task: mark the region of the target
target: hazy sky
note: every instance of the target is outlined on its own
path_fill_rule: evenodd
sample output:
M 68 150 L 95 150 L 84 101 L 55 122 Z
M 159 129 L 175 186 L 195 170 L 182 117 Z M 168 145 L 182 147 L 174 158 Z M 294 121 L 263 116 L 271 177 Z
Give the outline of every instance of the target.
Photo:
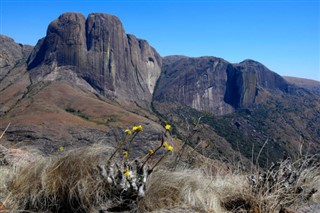
M 214 56 L 223 58 L 228 61 L 234 63 L 240 62 L 246 59 L 252 59 L 260 62 L 279 74 L 320 80 L 320 44 L 319 39 L 320 23 L 320 0 L 285 1 L 281 0 L 242 1 L 230 0 L 157 0 L 153 1 L 139 0 L 60 0 L 0 0 L 0 25 L 0 33 L 9 36 L 19 43 L 35 45 L 37 40 L 45 36 L 48 24 L 64 12 L 82 12 L 85 16 L 93 12 L 102 12 L 118 16 L 122 22 L 127 33 L 134 34 L 140 38 L 146 39 L 162 56 L 179 54 L 196 57 L 201 56 Z

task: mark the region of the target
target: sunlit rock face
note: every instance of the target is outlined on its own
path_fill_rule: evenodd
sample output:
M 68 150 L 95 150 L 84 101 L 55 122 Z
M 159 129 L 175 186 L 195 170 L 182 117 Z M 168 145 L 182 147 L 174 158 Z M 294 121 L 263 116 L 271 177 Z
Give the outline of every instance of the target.
M 269 70 L 264 66 L 257 62 L 249 60 L 244 61 L 238 64 L 232 64 L 220 58 L 212 57 L 207 57 L 193 58 L 181 56 L 170 56 L 164 58 L 162 71 L 154 98 L 155 101 L 163 101 L 182 104 L 193 108 L 197 110 L 212 113 L 218 115 L 222 115 L 230 113 L 239 108 L 247 107 L 254 103 L 258 102 L 266 96 L 269 90 L 283 92 L 287 90 L 287 83 L 277 74 Z
M 34 79 L 42 79 L 49 74 L 57 71 L 57 68 L 64 67 L 75 72 L 77 76 L 87 81 L 95 90 L 104 95 L 134 101 L 140 101 L 147 104 L 150 103 L 156 82 L 160 74 L 162 60 L 158 53 L 149 45 L 147 41 L 136 38 L 135 36 L 126 34 L 124 29 L 119 19 L 115 16 L 99 13 L 90 14 L 86 19 L 82 14 L 76 13 L 65 13 L 49 24 L 46 37 L 40 40 L 34 49 L 28 61 L 28 67 Z

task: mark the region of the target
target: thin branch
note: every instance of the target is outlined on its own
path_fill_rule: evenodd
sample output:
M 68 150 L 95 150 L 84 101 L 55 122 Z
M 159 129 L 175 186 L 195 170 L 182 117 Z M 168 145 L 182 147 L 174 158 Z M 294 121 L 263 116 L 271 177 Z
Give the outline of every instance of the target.
M 1 139 L 9 127 L 11 123 L 9 123 L 1 135 L 0 138 Z

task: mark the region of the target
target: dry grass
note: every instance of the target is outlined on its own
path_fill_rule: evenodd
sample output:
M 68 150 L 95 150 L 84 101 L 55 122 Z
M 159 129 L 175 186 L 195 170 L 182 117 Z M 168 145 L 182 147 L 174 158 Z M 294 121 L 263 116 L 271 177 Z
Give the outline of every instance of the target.
M 0 143 L 0 201 L 2 201 L 6 196 L 9 193 L 8 189 L 11 181 L 21 169 L 25 167 L 36 160 L 41 158 L 41 155 L 37 153 L 39 152 L 34 151 L 21 149 L 7 148 L 3 146 Z
M 241 196 L 245 194 L 245 190 L 249 187 L 245 176 L 240 175 L 226 174 L 224 170 L 223 175 L 216 174 L 215 176 L 207 176 L 203 170 L 199 169 L 195 169 L 189 170 L 185 169 L 180 171 L 170 171 L 165 168 L 158 168 L 148 179 L 146 195 L 139 203 L 138 208 L 140 212 L 151 211 L 181 207 L 187 207 L 202 212 L 214 212 L 218 213 L 229 212 L 222 206 L 222 201 L 235 196 Z
M 300 206 L 305 206 L 311 203 L 316 203 L 320 202 L 319 195 L 320 174 L 319 161 L 315 156 L 298 159 L 300 160 L 293 162 L 289 159 L 279 162 L 266 171 L 248 175 L 248 179 L 252 189 L 250 193 L 251 197 L 255 201 L 258 212 L 281 212 L 281 209 L 288 208 L 286 209 L 297 210 Z
M 281 178 L 272 190 L 266 185 L 261 186 L 258 190 L 254 190 L 247 178 L 249 174 L 240 172 L 220 170 L 211 165 L 205 165 L 197 169 L 184 169 L 178 168 L 174 169 L 165 161 L 154 170 L 148 178 L 145 196 L 131 203 L 131 212 L 169 212 L 187 209 L 191 212 L 210 212 L 214 213 L 233 212 L 271 213 L 279 211 L 281 206 L 295 209 L 309 202 L 320 202 L 320 194 L 314 193 L 310 198 L 306 199 L 311 189 L 320 190 L 320 175 L 318 167 L 314 165 L 306 165 L 299 170 L 299 176 L 292 189 L 303 188 L 303 193 L 298 193 L 294 190 L 285 190 L 280 184 Z M 60 212 L 64 211 L 81 212 L 93 212 L 102 209 L 108 209 L 119 206 L 120 211 L 122 201 L 118 194 L 113 194 L 107 180 L 101 176 L 100 171 L 97 166 L 105 163 L 114 150 L 100 145 L 96 145 L 92 147 L 79 149 L 64 153 L 60 156 L 50 157 L 39 157 L 32 163 L 23 164 L 15 161 L 22 169 L 12 170 L 13 166 L 0 167 L 1 176 L 0 183 L 3 194 L 7 195 L 4 204 L 13 211 L 18 210 L 45 211 Z M 14 180 L 8 185 L 10 179 Z M 208 168 L 215 170 L 210 172 Z
M 9 189 L 10 192 L 5 201 L 5 205 L 9 207 L 13 210 L 26 210 L 59 211 L 60 209 L 73 211 L 86 212 L 90 211 L 99 204 L 104 202 L 110 194 L 107 181 L 103 179 L 99 173 L 98 165 L 102 163 L 105 156 L 109 156 L 111 149 L 100 146 L 96 146 L 85 149 L 74 150 L 61 156 L 56 157 L 40 158 L 33 163 L 26 166 L 14 177 Z
M 17 173 L 10 172 L 10 170 L 6 170 L 8 175 L 13 177 L 12 181 L 7 190 L 9 193 L 5 200 L 5 206 L 13 210 L 50 211 L 58 212 L 64 210 L 83 212 L 87 212 L 102 208 L 107 209 L 121 203 L 118 197 L 114 197 L 109 188 L 108 183 L 100 174 L 97 165 L 105 163 L 113 150 L 100 146 L 96 146 L 85 149 L 79 149 L 71 151 L 60 156 L 44 158 L 40 157 L 33 163 L 24 165 L 22 169 Z M 221 198 L 230 196 L 241 193 L 245 183 L 244 177 L 236 176 L 209 176 L 199 169 L 175 171 L 170 171 L 167 167 L 160 166 L 148 177 L 146 195 L 133 206 L 132 211 L 144 212 L 171 208 L 175 207 L 182 208 L 182 207 L 197 210 L 209 212 L 226 212 L 221 206 Z

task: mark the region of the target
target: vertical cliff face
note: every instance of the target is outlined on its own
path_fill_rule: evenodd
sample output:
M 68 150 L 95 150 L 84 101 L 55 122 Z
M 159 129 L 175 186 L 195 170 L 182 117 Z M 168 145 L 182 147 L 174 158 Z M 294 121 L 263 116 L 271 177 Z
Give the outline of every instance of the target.
M 246 60 L 238 64 L 234 64 L 234 66 L 237 71 L 237 85 L 239 98 L 238 105 L 233 105 L 236 107 L 247 107 L 252 104 L 256 102 L 256 98 L 260 96 L 264 96 L 263 91 L 268 90 L 274 92 L 288 92 L 288 83 L 279 75 L 271 71 L 260 63 L 252 60 Z
M 98 13 L 90 14 L 87 19 L 82 15 L 78 13 L 65 13 L 51 23 L 48 28 L 46 37 L 39 41 L 29 59 L 28 64 L 28 68 L 34 78 L 44 77 L 55 71 L 56 73 L 57 68 L 65 67 L 74 71 L 78 77 L 85 79 L 88 83 L 100 93 L 104 95 L 111 96 L 132 101 L 142 101 L 150 104 L 156 81 L 160 75 L 162 60 L 158 53 L 146 41 L 139 39 L 132 35 L 127 35 L 121 23 L 117 17 L 110 15 Z
M 260 63 L 249 60 L 236 64 L 232 64 L 222 59 L 213 57 L 208 57 L 192 58 L 180 56 L 170 56 L 163 59 L 163 69 L 156 92 L 154 96 L 154 101 L 174 102 L 191 107 L 197 110 L 208 112 L 218 115 L 228 114 L 236 109 L 246 107 L 256 103 L 257 99 L 263 99 L 269 90 L 275 92 L 279 91 L 286 92 L 288 86 L 285 80 L 275 73 L 270 71 Z
M 180 104 L 188 106 L 200 111 L 211 112 L 217 114 L 225 114 L 233 111 L 232 106 L 224 101 L 224 97 L 227 86 L 226 82 L 228 78 L 227 70 L 229 65 L 228 63 L 222 59 L 213 57 L 208 57 L 192 58 L 180 56 L 171 56 L 169 57 L 165 57 L 163 61 L 163 68 L 154 97 L 154 101 L 176 102 Z
M 273 90 L 280 90 L 284 92 L 287 91 L 288 87 L 288 83 L 279 75 L 278 74 L 271 71 L 266 67 L 260 63 L 252 60 L 246 60 L 238 64 L 233 65 L 239 69 L 243 72 L 249 74 L 247 73 L 251 73 L 255 74 L 257 82 L 261 87 Z

